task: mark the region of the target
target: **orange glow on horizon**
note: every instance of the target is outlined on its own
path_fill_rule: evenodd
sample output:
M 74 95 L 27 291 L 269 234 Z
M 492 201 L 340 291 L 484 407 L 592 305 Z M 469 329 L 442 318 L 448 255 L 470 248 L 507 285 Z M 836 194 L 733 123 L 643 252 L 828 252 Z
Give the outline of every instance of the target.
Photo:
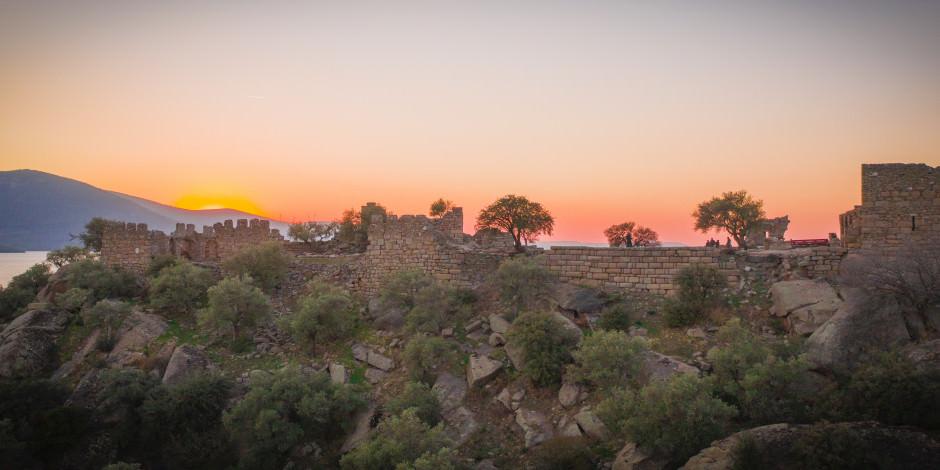
M 269 214 L 264 211 L 255 203 L 244 197 L 227 195 L 223 196 L 215 195 L 207 195 L 191 194 L 182 197 L 175 201 L 172 205 L 181 209 L 196 210 L 231 209 L 240 211 L 264 217 L 269 217 Z

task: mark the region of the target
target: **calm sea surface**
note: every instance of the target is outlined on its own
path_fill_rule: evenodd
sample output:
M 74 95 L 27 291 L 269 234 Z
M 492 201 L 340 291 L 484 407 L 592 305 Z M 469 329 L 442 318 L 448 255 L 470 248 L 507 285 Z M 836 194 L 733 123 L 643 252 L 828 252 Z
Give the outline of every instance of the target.
M 22 253 L 0 253 L 0 285 L 6 286 L 13 277 L 22 273 L 32 265 L 45 261 L 47 252 L 43 251 L 34 251 Z

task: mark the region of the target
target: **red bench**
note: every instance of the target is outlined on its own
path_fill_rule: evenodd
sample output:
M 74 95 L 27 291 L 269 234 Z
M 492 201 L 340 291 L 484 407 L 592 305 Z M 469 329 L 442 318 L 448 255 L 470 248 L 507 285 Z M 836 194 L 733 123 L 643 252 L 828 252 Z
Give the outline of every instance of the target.
M 803 240 L 790 240 L 791 247 L 800 247 L 823 246 L 829 246 L 829 239 L 805 239 Z

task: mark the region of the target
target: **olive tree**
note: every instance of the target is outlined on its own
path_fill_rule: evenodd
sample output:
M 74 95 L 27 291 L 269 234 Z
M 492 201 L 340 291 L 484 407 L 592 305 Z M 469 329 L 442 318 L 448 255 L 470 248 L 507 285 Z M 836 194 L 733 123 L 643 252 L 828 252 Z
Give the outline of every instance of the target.
M 268 299 L 260 289 L 255 286 L 249 277 L 227 277 L 208 290 L 208 307 L 199 312 L 198 319 L 201 326 L 217 331 L 230 329 L 233 341 L 238 338 L 244 328 L 252 328 L 271 313 L 271 309 Z
M 498 229 L 510 233 L 514 240 L 514 244 L 517 251 L 523 251 L 523 245 L 537 240 L 540 234 L 552 235 L 554 227 L 554 217 L 539 203 L 531 201 L 525 197 L 510 194 L 500 198 L 482 210 L 477 218 L 476 229 Z
M 762 201 L 753 199 L 745 190 L 722 193 L 722 197 L 715 197 L 699 204 L 693 215 L 695 219 L 695 229 L 705 233 L 712 229 L 725 230 L 741 248 L 747 248 L 746 236 L 750 229 L 763 219 L 765 215 Z

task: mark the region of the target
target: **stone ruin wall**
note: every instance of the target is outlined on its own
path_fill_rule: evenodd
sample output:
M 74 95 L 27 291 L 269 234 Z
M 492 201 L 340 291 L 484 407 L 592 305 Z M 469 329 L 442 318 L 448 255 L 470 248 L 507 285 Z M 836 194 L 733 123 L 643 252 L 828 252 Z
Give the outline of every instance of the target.
M 169 235 L 157 230 L 149 230 L 146 224 L 126 223 L 116 223 L 106 227 L 102 239 L 101 260 L 110 266 L 120 266 L 131 271 L 140 273 L 146 270 L 154 256 L 170 254 L 182 257 L 195 262 L 218 262 L 246 247 L 255 245 L 268 241 L 284 241 L 278 230 L 270 228 L 270 221 L 257 219 L 240 219 L 237 221 L 227 220 L 223 223 L 217 223 L 212 226 L 204 226 L 202 232 L 197 232 L 193 224 L 177 224 L 176 230 Z
M 840 231 L 844 246 L 851 252 L 892 255 L 906 245 L 939 247 L 940 243 L 940 167 L 933 167 L 923 164 L 863 164 L 862 169 L 862 201 L 860 205 L 840 216 Z
M 456 286 L 469 287 L 479 284 L 487 275 L 495 270 L 501 261 L 513 252 L 511 240 L 507 243 L 508 234 L 503 237 L 495 237 L 491 234 L 479 237 L 472 237 L 463 233 L 463 214 L 461 208 L 455 208 L 439 219 L 432 219 L 422 215 L 389 216 L 384 220 L 378 216 L 371 221 L 369 229 L 369 244 L 363 259 L 363 277 L 360 290 L 367 295 L 375 295 L 385 278 L 397 271 L 408 269 L 419 269 L 442 281 Z

